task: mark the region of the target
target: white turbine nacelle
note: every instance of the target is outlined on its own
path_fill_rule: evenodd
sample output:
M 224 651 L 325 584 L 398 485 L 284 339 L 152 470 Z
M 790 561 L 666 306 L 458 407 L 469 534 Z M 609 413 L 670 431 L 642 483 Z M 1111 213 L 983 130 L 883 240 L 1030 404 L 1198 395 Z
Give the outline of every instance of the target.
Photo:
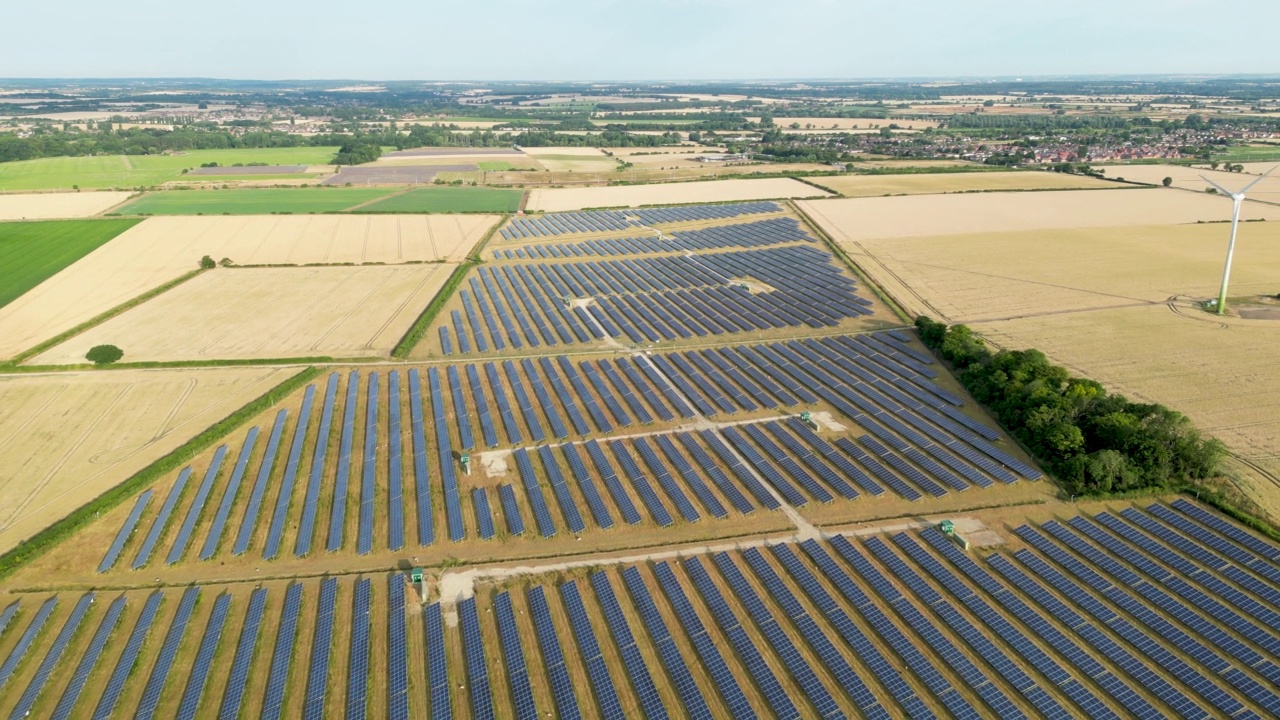
M 1220 291 L 1216 306 L 1216 312 L 1220 315 L 1225 313 L 1228 284 L 1242 203 L 1246 198 L 1246 192 L 1261 181 L 1275 169 L 1275 166 L 1261 175 L 1237 192 L 1230 191 L 1201 174 L 1200 177 L 1223 194 L 1233 199 L 1233 210 L 1230 239 L 1227 252 Z

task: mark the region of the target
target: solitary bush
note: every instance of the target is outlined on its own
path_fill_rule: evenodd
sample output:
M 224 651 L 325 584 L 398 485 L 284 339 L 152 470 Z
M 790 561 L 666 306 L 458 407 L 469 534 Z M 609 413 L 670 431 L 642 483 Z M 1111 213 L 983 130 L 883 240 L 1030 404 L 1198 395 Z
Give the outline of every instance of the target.
M 1171 177 L 1164 177 L 1161 184 L 1165 187 L 1170 187 L 1173 181 Z
M 109 365 L 121 359 L 123 355 L 123 351 L 119 348 L 113 345 L 98 345 L 90 349 L 86 355 L 85 358 L 97 365 Z
M 213 260 L 211 256 L 205 255 L 200 259 L 199 265 L 201 269 L 212 269 L 216 267 L 216 261 Z

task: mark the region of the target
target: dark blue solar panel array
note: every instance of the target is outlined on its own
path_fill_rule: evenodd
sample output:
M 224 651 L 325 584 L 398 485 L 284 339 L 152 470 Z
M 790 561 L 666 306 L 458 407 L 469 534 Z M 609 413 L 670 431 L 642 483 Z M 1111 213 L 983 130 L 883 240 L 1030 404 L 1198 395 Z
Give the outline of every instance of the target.
M 648 718 L 668 718 L 667 712 L 633 635 L 607 574 L 601 572 L 593 574 L 590 579 L 600 608 L 636 694 L 640 706 Z
M 349 654 L 347 663 L 348 679 L 345 717 L 358 719 L 366 717 L 369 674 L 370 635 L 372 619 L 370 615 L 371 599 L 371 579 L 362 577 L 354 586 Z
M 253 661 L 267 599 L 267 589 L 259 587 L 255 589 L 251 595 L 249 605 L 237 644 L 229 678 L 226 685 L 219 711 L 219 720 L 234 720 L 240 716 L 244 693 L 249 683 L 249 674 Z
M 435 720 L 451 720 L 452 710 L 450 695 L 450 685 L 447 670 L 445 641 L 441 608 L 438 602 L 423 607 L 424 630 L 427 661 L 428 682 L 431 716 Z
M 546 446 L 541 446 L 538 451 L 543 467 L 563 516 L 570 531 L 576 534 L 585 530 L 585 524 L 579 511 L 572 493 L 551 449 Z
M 552 619 L 543 587 L 531 587 L 525 592 L 530 610 L 529 611 L 542 655 L 543 667 L 547 673 L 558 716 L 565 720 L 578 720 L 581 716 L 576 693 L 568 670 L 558 634 Z
M 326 549 L 331 552 L 341 549 L 344 543 L 350 472 L 355 429 L 355 420 L 359 381 L 358 371 L 350 371 L 345 400 L 338 460 L 334 484 Z
M 446 420 L 445 400 L 443 395 L 438 367 L 433 367 L 428 370 L 429 391 L 433 415 L 433 421 L 436 437 L 436 447 L 444 495 L 446 512 L 446 522 L 450 540 L 456 542 L 462 540 L 466 534 L 461 507 L 460 492 L 453 460 L 450 435 Z M 419 508 L 423 505 L 420 499 Z
M 477 720 L 491 720 L 494 716 L 493 698 L 491 693 L 485 649 L 477 612 L 475 598 L 467 598 L 458 602 L 457 608 L 467 669 L 467 685 L 471 702 L 472 717 Z
M 170 625 L 162 645 L 158 658 L 153 666 L 142 696 L 134 717 L 145 720 L 153 717 L 161 697 L 162 693 L 200 592 L 198 587 L 192 586 L 185 590 L 173 620 Z
M 112 602 L 94 634 L 90 643 L 83 653 L 81 659 L 63 692 L 51 716 L 55 720 L 62 720 L 69 717 L 84 687 L 102 655 L 103 650 L 118 624 L 126 603 L 126 597 L 122 594 Z M 0 631 L 3 631 L 3 622 L 0 622 Z
M 364 449 L 362 459 L 362 479 L 358 514 L 357 543 L 357 553 L 363 555 L 371 553 L 373 548 L 374 505 L 376 497 L 377 433 L 380 383 L 378 373 L 371 373 L 367 387 L 366 408 L 366 422 L 364 434 Z
M 108 571 L 115 565 L 124 546 L 134 531 L 142 513 L 146 508 L 153 494 L 153 490 L 149 488 L 139 496 L 112 543 L 109 547 L 98 567 L 98 572 L 102 573 Z M 255 427 L 251 432 L 256 433 Z
M 288 414 L 288 409 L 281 409 L 277 413 L 264 455 L 260 463 L 259 469 L 245 509 L 232 551 L 232 555 L 240 555 L 247 551 L 257 526 L 260 510 L 275 463 Z
M 691 673 L 637 568 L 633 566 L 622 569 L 622 576 L 641 619 L 648 631 L 652 642 L 657 647 L 658 655 L 669 677 L 674 681 L 675 689 L 684 707 L 686 717 L 711 719 L 712 715 L 700 690 L 694 681 Z
M 472 489 L 471 496 L 477 522 L 478 532 L 481 539 L 492 539 L 495 535 L 495 529 L 493 521 L 492 512 L 487 491 L 485 487 L 476 487 Z
M 129 637 L 117 660 L 106 687 L 100 696 L 93 715 L 94 720 L 104 720 L 112 715 L 126 682 L 134 667 L 163 598 L 163 591 L 156 590 L 149 596 Z
M 56 594 L 45 600 L 14 646 L 10 651 L 4 662 L 0 664 L 0 689 L 4 688 L 13 675 L 19 663 L 28 651 L 58 602 Z
M 212 662 L 220 640 L 230 606 L 231 597 L 229 593 L 224 593 L 215 600 L 212 612 L 208 620 L 180 701 L 175 717 L 184 720 L 193 720 L 199 710 L 201 701 L 211 668 Z
M 402 437 L 401 432 L 400 378 L 398 371 L 391 371 L 389 375 L 388 450 L 388 507 L 387 514 L 388 536 L 388 549 L 395 551 L 403 548 L 405 543 L 404 533 L 405 529 L 403 494 Z
M 142 568 L 148 562 L 161 535 L 165 529 L 181 495 L 191 475 L 191 468 L 187 467 L 182 470 L 168 494 L 150 528 L 131 565 L 132 569 Z M 281 413 L 287 412 L 281 409 Z
M 622 720 L 626 717 L 622 709 L 616 689 L 601 650 L 594 630 L 590 622 L 579 590 L 576 583 L 571 581 L 560 586 L 559 590 L 578 648 L 580 657 L 585 665 L 600 716 L 608 720 Z
M 281 617 L 275 636 L 274 648 L 271 659 L 260 717 L 264 720 L 276 720 L 280 717 L 283 707 L 284 695 L 291 665 L 301 606 L 303 587 L 301 583 L 294 582 L 290 585 L 286 591 Z
M 515 615 L 509 593 L 503 592 L 493 596 L 493 608 L 499 639 L 504 657 L 508 683 L 513 702 L 511 711 L 516 720 L 534 720 L 539 717 L 530 685 L 528 666 L 526 662 Z
M 208 560 L 215 554 L 224 532 L 225 526 L 245 475 L 259 432 L 259 427 L 253 427 L 249 431 L 242 446 L 212 523 L 199 556 L 200 560 Z
M 320 720 L 325 717 L 325 698 L 327 691 L 337 595 L 337 578 L 326 578 L 322 581 L 314 628 L 312 649 L 303 705 L 303 717 L 309 720 Z
M 52 643 L 11 713 L 11 717 L 18 718 L 27 716 L 47 683 L 49 676 L 53 673 L 72 638 L 75 634 L 94 599 L 94 594 L 90 592 L 81 596 Z
M 387 717 L 391 720 L 409 720 L 408 672 L 408 647 L 406 613 L 406 579 L 402 574 L 393 573 L 388 576 L 388 663 L 387 680 L 388 702 Z
M 323 479 L 324 468 L 332 429 L 332 420 L 341 376 L 335 372 L 329 375 L 316 443 L 313 453 L 308 484 L 304 499 L 302 514 L 295 543 L 295 556 L 300 557 L 309 554 L 314 540 L 314 531 Z
M 536 524 L 542 537 L 553 537 L 556 533 L 556 528 L 527 451 L 522 448 L 516 450 L 514 454 L 519 474 L 525 489 L 527 497 L 533 512 Z
M 597 256 L 604 257 L 736 248 L 761 247 L 792 242 L 813 242 L 813 238 L 802 229 L 796 219 L 782 217 L 729 225 L 677 231 L 660 237 L 651 235 L 617 238 L 591 239 L 579 242 L 530 245 L 515 249 L 494 249 L 494 259 L 514 260 L 523 258 L 544 259 Z
M 173 564 L 181 559 L 190 540 L 193 530 L 203 511 L 227 451 L 226 445 L 221 445 L 217 449 L 201 482 L 166 559 L 166 564 Z
M 310 425 L 315 394 L 315 385 L 308 385 L 295 429 L 290 450 L 282 479 L 263 552 L 264 559 L 272 559 L 277 556 L 286 525 L 288 511 L 291 503 L 302 456 L 304 442 Z
M 508 533 L 513 536 L 523 535 L 525 529 L 525 525 L 518 506 L 514 488 L 508 484 L 498 485 L 498 492 Z
M 431 494 L 428 477 L 427 449 L 421 392 L 420 374 L 416 368 L 409 371 L 411 430 L 418 525 L 418 537 L 420 546 L 428 546 L 434 543 L 434 525 Z M 472 377 L 473 387 L 476 379 Z
M 542 215 L 521 216 L 514 219 L 508 227 L 501 230 L 502 238 L 509 239 L 547 237 L 577 233 L 618 231 L 650 224 L 686 222 L 731 218 L 745 215 L 778 212 L 782 209 L 777 203 L 770 201 L 715 205 L 706 205 L 630 210 L 607 210 L 554 213 Z

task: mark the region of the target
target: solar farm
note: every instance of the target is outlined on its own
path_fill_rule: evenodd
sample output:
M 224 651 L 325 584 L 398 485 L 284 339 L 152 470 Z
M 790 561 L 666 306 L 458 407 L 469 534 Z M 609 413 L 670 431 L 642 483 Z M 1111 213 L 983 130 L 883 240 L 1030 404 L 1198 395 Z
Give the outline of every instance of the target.
M 1280 709 L 1280 545 L 1187 497 L 1071 502 L 944 367 L 861 273 L 790 202 L 757 202 L 515 215 L 478 248 L 406 361 L 336 362 L 310 371 L 295 391 L 273 401 L 0 582 L 0 713 L 15 717 L 419 718 L 1276 717 Z

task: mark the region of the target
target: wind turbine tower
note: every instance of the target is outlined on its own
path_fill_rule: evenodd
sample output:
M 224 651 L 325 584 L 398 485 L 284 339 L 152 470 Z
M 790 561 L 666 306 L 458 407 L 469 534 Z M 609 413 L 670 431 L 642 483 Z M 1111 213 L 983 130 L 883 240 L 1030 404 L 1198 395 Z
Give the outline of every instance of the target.
M 1200 177 L 1223 194 L 1233 198 L 1233 211 L 1230 237 L 1219 295 L 1216 308 L 1217 314 L 1221 315 L 1225 313 L 1227 292 L 1235 243 L 1242 204 L 1246 197 L 1245 193 L 1272 172 L 1276 168 L 1274 167 L 1249 183 L 1238 192 L 1232 192 L 1201 174 Z

